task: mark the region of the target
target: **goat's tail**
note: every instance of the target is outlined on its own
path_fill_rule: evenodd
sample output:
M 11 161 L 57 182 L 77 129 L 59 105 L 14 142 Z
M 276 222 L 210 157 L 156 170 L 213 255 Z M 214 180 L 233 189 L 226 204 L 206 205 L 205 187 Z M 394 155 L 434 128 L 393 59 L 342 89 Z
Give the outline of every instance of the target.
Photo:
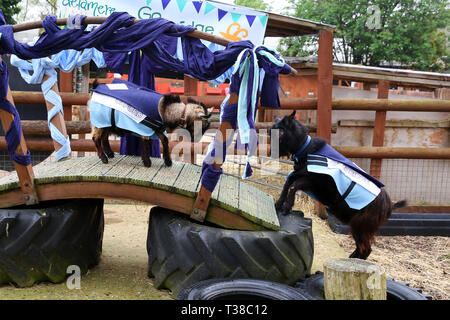
M 406 200 L 403 200 L 399 201 L 393 204 L 392 209 L 393 210 L 394 210 L 405 207 L 407 206 L 407 202 Z

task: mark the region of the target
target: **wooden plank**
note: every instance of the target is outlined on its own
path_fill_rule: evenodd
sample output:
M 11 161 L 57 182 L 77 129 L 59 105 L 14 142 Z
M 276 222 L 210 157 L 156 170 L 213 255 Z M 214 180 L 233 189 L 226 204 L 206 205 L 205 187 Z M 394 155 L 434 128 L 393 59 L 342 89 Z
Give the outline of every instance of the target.
M 242 216 L 254 222 L 267 228 L 272 229 L 278 230 L 280 228 L 278 219 L 276 215 L 275 208 L 272 199 L 272 206 L 268 208 L 269 201 L 266 199 L 261 199 L 260 195 L 262 191 L 243 182 L 240 182 L 239 195 L 239 207 Z
M 225 174 L 222 174 L 220 179 L 211 197 L 212 203 L 217 205 L 222 208 L 223 208 L 232 212 L 239 212 L 239 194 L 240 186 L 239 179 Z
M 108 163 L 106 163 L 98 162 L 98 164 L 94 166 L 88 171 L 83 172 L 81 175 L 83 181 L 90 180 L 98 181 L 101 177 L 105 176 L 105 174 L 111 170 L 126 157 L 122 155 L 116 155 L 113 159 L 108 159 Z
M 138 185 L 147 186 L 154 186 L 151 182 L 153 178 L 158 172 L 164 164 L 163 159 L 159 158 L 151 158 L 152 164 L 150 168 L 144 167 L 142 161 L 138 164 L 129 172 L 125 178 L 131 183 Z
M 141 157 L 135 156 L 123 156 L 123 160 L 115 164 L 113 168 L 104 174 L 105 177 L 108 177 L 107 181 L 121 183 L 126 183 L 126 178 L 137 166 L 142 167 L 142 161 Z
M 200 181 L 201 177 L 202 167 L 195 165 L 190 165 L 186 164 L 183 168 L 176 181 L 173 185 L 176 187 L 177 193 L 184 194 L 191 197 L 195 197 L 199 189 Z
M 154 187 L 164 190 L 175 190 L 175 188 L 172 188 L 174 184 L 182 170 L 185 164 L 182 162 L 173 162 L 171 167 L 162 166 L 161 168 L 151 181 Z
M 19 179 L 17 174 L 16 172 L 12 172 L 12 173 L 8 175 L 1 178 L 0 181 L 0 193 L 2 193 L 4 191 L 16 189 L 19 189 L 20 187 Z

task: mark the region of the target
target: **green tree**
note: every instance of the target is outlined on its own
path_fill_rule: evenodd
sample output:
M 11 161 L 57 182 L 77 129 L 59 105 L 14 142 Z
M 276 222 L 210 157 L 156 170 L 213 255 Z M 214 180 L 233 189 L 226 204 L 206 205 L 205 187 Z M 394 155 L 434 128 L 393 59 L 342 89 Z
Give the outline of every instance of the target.
M 19 5 L 20 0 L 0 0 L 0 9 L 2 10 L 7 24 L 15 24 L 16 22 L 13 18 L 14 15 L 19 13 L 21 9 Z
M 243 6 L 259 10 L 268 11 L 270 10 L 270 6 L 263 0 L 234 0 L 234 4 Z
M 336 25 L 338 29 L 335 33 L 334 50 L 334 59 L 339 62 L 378 66 L 389 63 L 399 63 L 403 66 L 423 70 L 441 71 L 445 69 L 444 56 L 448 55 L 447 48 L 447 37 L 443 28 L 447 28 L 450 15 L 446 0 L 305 0 L 301 1 L 293 0 L 288 0 L 296 17 Z M 280 40 L 280 49 L 285 56 L 302 56 L 317 54 L 317 37 L 297 37 Z

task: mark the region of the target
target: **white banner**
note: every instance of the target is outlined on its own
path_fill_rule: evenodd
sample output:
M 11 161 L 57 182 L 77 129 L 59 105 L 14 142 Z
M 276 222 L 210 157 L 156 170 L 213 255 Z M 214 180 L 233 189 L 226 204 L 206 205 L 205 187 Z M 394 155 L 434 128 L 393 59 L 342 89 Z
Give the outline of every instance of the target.
M 115 11 L 125 11 L 139 19 L 157 18 L 161 17 L 179 24 L 192 26 L 199 30 L 229 39 L 233 41 L 244 40 L 250 40 L 255 45 L 262 45 L 268 18 L 267 14 L 254 10 L 215 2 L 205 1 L 179 0 L 136 0 L 132 1 L 116 0 L 57 0 L 58 8 L 58 18 L 64 18 L 74 14 L 83 14 L 87 16 L 108 16 Z

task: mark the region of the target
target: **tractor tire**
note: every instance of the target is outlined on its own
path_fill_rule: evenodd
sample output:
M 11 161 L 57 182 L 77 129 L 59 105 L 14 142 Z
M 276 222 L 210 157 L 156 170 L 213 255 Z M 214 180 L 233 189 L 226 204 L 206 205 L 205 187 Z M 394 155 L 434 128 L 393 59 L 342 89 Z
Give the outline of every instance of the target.
M 76 199 L 72 200 L 44 202 L 31 207 L 24 206 L 5 209 L 0 209 L 0 284 L 10 283 L 20 287 L 28 287 L 40 282 L 47 281 L 58 283 L 62 282 L 66 279 L 68 266 L 74 265 L 80 268 L 81 274 L 85 274 L 89 269 L 99 263 L 102 247 L 104 223 L 103 210 L 103 199 Z
M 390 278 L 388 278 L 386 282 L 387 296 L 387 300 L 430 300 L 433 298 L 429 295 L 423 294 L 421 289 L 415 288 L 410 287 L 409 284 L 402 282 L 398 282 Z M 313 275 L 309 275 L 302 281 L 296 284 L 295 286 L 304 292 L 310 295 L 315 300 L 324 300 L 324 282 L 323 280 L 324 276 L 323 272 L 318 271 Z
M 176 300 L 312 300 L 309 296 L 294 288 L 283 284 L 261 280 L 249 279 L 211 279 L 202 281 L 181 290 Z
M 209 225 L 192 222 L 187 216 L 159 207 L 153 207 L 150 212 L 149 227 L 147 242 L 147 249 L 149 256 L 149 266 L 148 273 L 149 277 L 154 277 L 154 286 L 158 289 L 170 289 L 175 297 L 183 288 L 204 280 L 216 278 L 251 278 L 272 281 L 292 285 L 310 272 L 313 258 L 313 237 L 311 227 L 311 219 L 304 218 L 302 213 L 298 211 L 286 216 L 279 215 L 281 231 L 243 231 L 224 229 Z

